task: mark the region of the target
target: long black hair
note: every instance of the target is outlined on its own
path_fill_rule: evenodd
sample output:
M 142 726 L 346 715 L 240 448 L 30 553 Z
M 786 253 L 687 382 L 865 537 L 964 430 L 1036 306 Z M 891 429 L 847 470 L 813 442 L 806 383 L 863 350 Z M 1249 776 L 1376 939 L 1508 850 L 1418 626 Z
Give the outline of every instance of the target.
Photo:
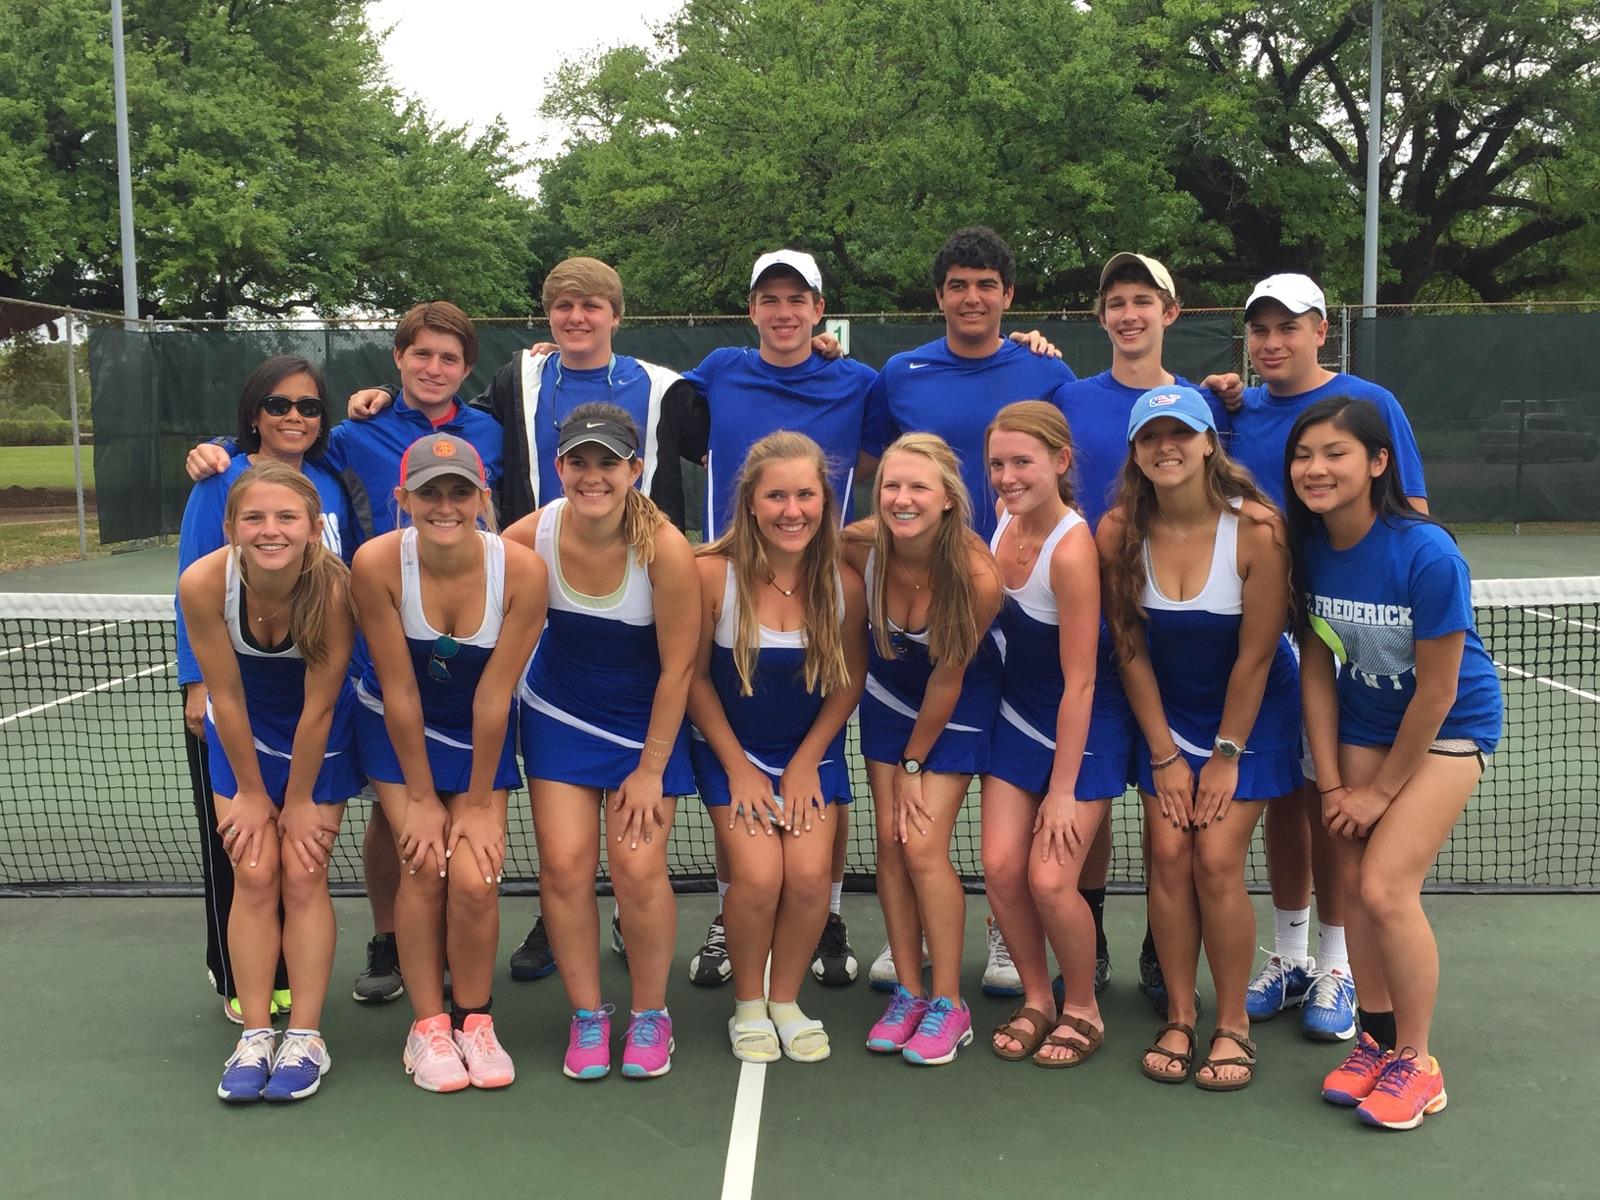
M 284 379 L 296 374 L 306 374 L 312 379 L 318 397 L 325 405 L 316 440 L 306 449 L 305 456 L 311 459 L 320 456 L 325 450 L 331 425 L 326 382 L 320 370 L 306 358 L 292 355 L 275 355 L 262 362 L 247 378 L 240 396 L 236 437 L 239 448 L 246 453 L 254 453 L 260 450 L 260 437 L 256 427 L 258 410 L 262 401 L 274 393 Z
M 1310 406 L 1299 415 L 1290 432 L 1285 446 L 1283 472 L 1284 508 L 1291 561 L 1292 610 L 1297 621 L 1303 612 L 1308 584 L 1305 574 L 1306 540 L 1323 519 L 1310 511 L 1295 491 L 1290 474 L 1299 442 L 1308 428 L 1325 422 L 1361 443 L 1372 460 L 1382 451 L 1387 455 L 1384 469 L 1370 481 L 1369 496 L 1378 520 L 1389 522 L 1406 521 L 1440 525 L 1434 518 L 1413 508 L 1400 482 L 1393 435 L 1380 409 L 1372 401 L 1347 397 L 1329 397 Z

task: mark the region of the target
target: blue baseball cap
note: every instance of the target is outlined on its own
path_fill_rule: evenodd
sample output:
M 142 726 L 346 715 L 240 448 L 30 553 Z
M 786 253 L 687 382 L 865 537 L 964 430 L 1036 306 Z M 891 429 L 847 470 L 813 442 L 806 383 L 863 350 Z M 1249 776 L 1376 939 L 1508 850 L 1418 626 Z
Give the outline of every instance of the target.
M 1151 421 L 1163 417 L 1171 417 L 1197 432 L 1216 431 L 1215 419 L 1209 406 L 1196 389 L 1179 384 L 1149 389 L 1135 401 L 1129 417 L 1127 440 L 1131 442 L 1139 430 Z

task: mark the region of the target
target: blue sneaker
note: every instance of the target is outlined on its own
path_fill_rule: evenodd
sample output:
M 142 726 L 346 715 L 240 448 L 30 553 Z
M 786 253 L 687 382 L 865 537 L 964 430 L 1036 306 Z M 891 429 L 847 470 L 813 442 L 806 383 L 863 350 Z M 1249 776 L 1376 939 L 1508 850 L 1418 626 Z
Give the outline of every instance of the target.
M 270 1078 L 261 1094 L 262 1099 L 271 1102 L 286 1102 L 308 1098 L 319 1089 L 321 1077 L 331 1068 L 331 1057 L 322 1038 L 303 1034 L 287 1034 L 273 1060 Z
M 270 1030 L 253 1036 L 241 1037 L 226 1064 L 217 1092 L 218 1097 L 227 1103 L 253 1103 L 259 1100 L 268 1083 L 274 1048 L 274 1036 Z
M 1150 1000 L 1156 1012 L 1164 1022 L 1168 1017 L 1168 995 L 1163 972 L 1157 957 L 1141 952 L 1139 963 L 1139 977 L 1138 990 Z M 1194 992 L 1196 1011 L 1200 1011 L 1201 1003 L 1200 994 L 1197 987 Z
M 1355 1038 L 1357 1030 L 1355 985 L 1350 977 L 1338 970 L 1313 973 L 1304 1004 L 1302 1030 L 1307 1038 L 1320 1041 L 1341 1041 Z
M 1310 987 L 1315 966 L 1314 959 L 1295 960 L 1271 954 L 1247 989 L 1246 1003 L 1247 1013 L 1252 1022 L 1270 1020 L 1285 1009 L 1302 1005 Z

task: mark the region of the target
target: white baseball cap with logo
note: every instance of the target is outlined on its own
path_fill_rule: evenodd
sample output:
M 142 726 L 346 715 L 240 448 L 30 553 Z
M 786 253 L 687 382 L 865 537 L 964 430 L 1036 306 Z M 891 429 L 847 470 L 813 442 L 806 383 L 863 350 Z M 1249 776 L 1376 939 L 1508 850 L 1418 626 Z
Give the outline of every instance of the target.
M 762 254 L 756 261 L 752 270 L 749 287 L 752 292 L 764 274 L 775 267 L 785 267 L 797 273 L 811 290 L 821 294 L 823 290 L 822 277 L 817 262 L 811 254 L 791 249 L 782 249 Z
M 1245 307 L 1247 314 L 1260 300 L 1271 300 L 1281 305 L 1292 314 L 1297 315 L 1313 310 L 1317 311 L 1323 318 L 1327 319 L 1327 305 L 1322 289 L 1307 275 L 1296 273 L 1280 273 L 1268 277 L 1257 284 L 1247 300 Z

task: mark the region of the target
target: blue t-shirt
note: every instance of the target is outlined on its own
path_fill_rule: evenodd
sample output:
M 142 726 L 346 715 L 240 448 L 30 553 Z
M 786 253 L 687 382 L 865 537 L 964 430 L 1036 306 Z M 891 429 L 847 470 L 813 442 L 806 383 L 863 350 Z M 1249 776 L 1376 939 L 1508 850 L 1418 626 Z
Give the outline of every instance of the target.
M 628 411 L 645 442 L 642 457 L 648 473 L 658 462 L 653 443 L 658 414 L 651 414 L 652 378 L 636 358 L 615 354 L 607 367 L 579 368 L 562 365 L 558 354 L 550 354 L 540 368 L 536 413 L 532 414 L 533 443 L 529 448 L 538 490 L 533 503 L 540 508 L 563 495 L 562 484 L 554 469 L 560 426 L 577 406 L 599 401 L 615 404 Z M 676 471 L 676 461 L 662 464 Z
M 996 353 L 983 358 L 965 358 L 953 353 L 944 337 L 890 358 L 870 390 L 862 450 L 876 457 L 903 432 L 932 432 L 945 440 L 960 458 L 962 478 L 972 498 L 975 530 L 988 542 L 996 526 L 995 495 L 989 486 L 983 441 L 986 428 L 1000 408 L 1012 402 L 1030 399 L 1049 400 L 1058 386 L 1076 378 L 1062 360 L 1035 354 L 1022 344 L 1006 341 Z
M 1230 454 L 1250 470 L 1260 488 L 1282 509 L 1285 498 L 1284 462 L 1290 431 L 1301 413 L 1316 402 L 1337 396 L 1372 401 L 1383 415 L 1395 445 L 1395 459 L 1402 489 L 1407 497 L 1426 497 L 1421 457 L 1410 422 L 1393 394 L 1379 385 L 1349 374 L 1337 374 L 1327 384 L 1294 396 L 1275 396 L 1264 385 L 1245 389 L 1241 409 L 1232 414 L 1233 437 Z
M 818 443 L 828 458 L 830 479 L 839 502 L 841 520 L 849 521 L 855 468 L 862 441 L 868 392 L 878 375 L 869 366 L 847 358 L 828 360 L 814 353 L 798 365 L 783 367 L 767 363 L 754 348 L 724 347 L 713 351 L 685 377 L 706 400 L 710 423 L 704 534 L 707 542 L 723 532 L 735 496 L 738 473 L 752 444 L 780 428 L 803 433 Z
M 463 437 L 479 451 L 490 488 L 498 483 L 502 468 L 503 430 L 491 415 L 468 407 L 456 398 L 454 415 L 435 427 L 424 414 L 406 404 L 403 393 L 369 420 L 343 420 L 331 430 L 323 463 L 340 476 L 349 494 L 352 511 L 365 540 L 396 529 L 397 510 L 393 497 L 398 482 L 401 458 L 413 442 L 436 431 Z
M 1146 390 L 1119 383 L 1109 370 L 1089 378 L 1074 380 L 1060 385 L 1048 399 L 1063 411 L 1072 435 L 1075 461 L 1074 482 L 1075 500 L 1093 530 L 1105 511 L 1112 505 L 1128 454 L 1127 425 L 1134 403 Z M 1216 420 L 1219 436 L 1225 440 L 1231 427 L 1230 414 L 1209 391 L 1200 390 Z M 1174 377 L 1177 385 L 1195 386 L 1180 376 Z
M 1390 746 L 1416 690 L 1415 642 L 1466 631 L 1456 698 L 1439 731 L 1438 738 L 1471 739 L 1485 754 L 1493 750 L 1501 734 L 1503 705 L 1496 671 L 1474 627 L 1469 571 L 1460 551 L 1442 527 L 1427 521 L 1380 517 L 1357 545 L 1343 551 L 1332 548 L 1322 523 L 1316 522 L 1304 548 L 1308 593 L 1305 599 L 1311 628 L 1338 658 L 1339 739 L 1350 745 Z
M 227 496 L 234 484 L 252 465 L 247 455 L 234 456 L 225 472 L 197 482 L 191 490 L 183 513 L 178 548 L 178 570 L 180 575 L 190 564 L 227 544 L 223 527 Z M 360 532 L 351 515 L 349 501 L 338 479 L 318 461 L 304 460 L 300 470 L 316 485 L 324 518 L 323 543 L 348 564 L 361 539 Z M 188 639 L 182 607 L 175 600 L 178 677 L 179 685 L 201 681 L 202 676 Z

